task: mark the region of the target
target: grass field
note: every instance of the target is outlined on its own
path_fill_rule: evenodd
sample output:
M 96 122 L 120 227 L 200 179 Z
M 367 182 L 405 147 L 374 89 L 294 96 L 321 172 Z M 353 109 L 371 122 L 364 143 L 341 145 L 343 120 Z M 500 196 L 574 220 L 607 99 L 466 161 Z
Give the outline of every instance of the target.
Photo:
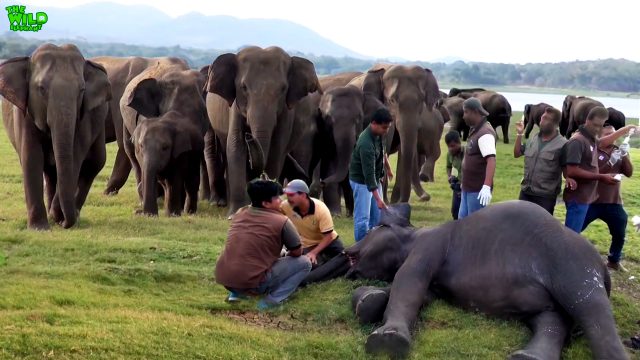
M 227 292 L 212 279 L 215 261 L 223 247 L 228 226 L 225 211 L 201 201 L 197 216 L 147 218 L 133 215 L 138 202 L 132 178 L 118 196 L 109 197 L 102 195 L 115 155 L 115 144 L 109 144 L 107 165 L 96 180 L 81 215 L 79 225 L 68 231 L 56 226 L 49 232 L 26 231 L 26 214 L 21 172 L 17 157 L 4 132 L 0 130 L 0 339 L 0 359 L 26 358 L 83 359 L 365 359 L 364 342 L 372 327 L 360 327 L 352 315 L 349 304 L 351 291 L 363 283 L 340 280 L 307 287 L 297 292 L 282 308 L 263 314 L 255 312 L 255 299 L 234 306 L 223 302 Z M 516 322 L 497 320 L 459 310 L 440 301 L 422 312 L 411 359 L 504 359 L 509 353 L 524 346 L 529 338 L 528 329 Z M 640 279 L 629 280 L 630 276 L 640 277 L 640 237 L 629 226 L 625 264 L 631 271 L 626 274 L 614 273 L 612 302 L 621 337 L 626 338 L 640 331 Z M 442 156 L 437 165 L 436 183 L 425 185 L 433 197 L 429 203 L 414 202 L 413 223 L 418 226 L 432 226 L 450 220 L 450 195 Z M 512 159 L 512 146 L 499 142 L 494 202 L 517 198 L 522 172 L 522 159 Z M 640 179 L 623 179 L 623 196 L 629 216 L 640 213 Z M 603 255 L 608 250 L 609 236 L 605 225 L 597 221 L 585 233 Z M 579 337 L 565 350 L 564 359 L 584 359 L 590 356 L 585 340 Z M 337 231 L 348 245 L 353 242 L 352 219 L 340 218 L 336 220 Z M 632 160 L 640 166 L 640 150 L 632 149 Z M 564 219 L 564 206 L 558 204 L 557 219 Z

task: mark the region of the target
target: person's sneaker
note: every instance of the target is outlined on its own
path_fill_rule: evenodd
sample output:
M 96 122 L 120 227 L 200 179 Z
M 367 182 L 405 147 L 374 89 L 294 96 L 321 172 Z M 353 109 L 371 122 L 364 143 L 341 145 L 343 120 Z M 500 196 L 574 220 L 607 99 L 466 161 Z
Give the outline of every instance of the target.
M 282 304 L 278 303 L 275 303 L 266 299 L 267 298 L 262 298 L 257 304 L 257 309 L 261 311 L 263 311 L 275 308 L 280 306 Z
M 231 291 L 230 291 L 226 301 L 230 303 L 236 303 L 247 298 L 247 297 L 241 294 Z
M 617 262 L 607 261 L 607 267 L 610 269 L 617 271 L 624 272 L 628 272 L 628 270 L 619 262 Z

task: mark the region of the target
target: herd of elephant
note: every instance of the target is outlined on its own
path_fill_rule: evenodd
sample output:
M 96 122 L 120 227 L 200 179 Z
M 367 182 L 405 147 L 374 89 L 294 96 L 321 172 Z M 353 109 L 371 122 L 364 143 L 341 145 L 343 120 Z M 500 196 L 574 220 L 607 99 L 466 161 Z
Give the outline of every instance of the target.
M 228 208 L 229 216 L 248 203 L 245 187 L 246 181 L 265 173 L 271 178 L 279 180 L 301 178 L 310 183 L 314 196 L 321 196 L 333 214 L 341 214 L 341 195 L 345 200 L 348 216 L 352 213 L 353 199 L 348 180 L 348 169 L 352 151 L 360 133 L 370 123 L 372 114 L 381 107 L 387 107 L 394 117 L 394 122 L 386 138 L 387 153 L 398 153 L 397 178 L 391 194 L 391 203 L 408 202 L 412 188 L 423 201 L 430 198 L 420 181 L 434 181 L 434 165 L 440 154 L 440 139 L 447 120 L 466 137 L 468 130 L 462 118 L 462 101 L 471 96 L 478 97 L 489 112 L 488 120 L 495 127 L 501 126 L 507 143 L 511 107 L 503 95 L 482 89 L 452 89 L 448 95 L 441 92 L 432 70 L 416 66 L 378 64 L 365 73 L 351 72 L 318 78 L 313 63 L 301 57 L 291 56 L 278 47 L 248 47 L 236 53 L 223 54 L 197 72 L 180 58 L 100 57 L 85 59 L 76 46 L 43 44 L 31 56 L 13 58 L 0 63 L 0 91 L 5 128 L 22 166 L 29 229 L 49 229 L 48 217 L 67 229 L 75 224 L 93 181 L 106 162 L 106 143 L 117 141 L 118 148 L 113 169 L 104 193 L 113 196 L 123 187 L 133 167 L 143 215 L 158 215 L 158 196 L 163 196 L 166 215 L 197 212 L 198 197 Z M 595 102 L 587 98 L 566 97 L 562 121 L 571 132 Z M 525 118 L 538 123 L 543 103 L 525 108 Z

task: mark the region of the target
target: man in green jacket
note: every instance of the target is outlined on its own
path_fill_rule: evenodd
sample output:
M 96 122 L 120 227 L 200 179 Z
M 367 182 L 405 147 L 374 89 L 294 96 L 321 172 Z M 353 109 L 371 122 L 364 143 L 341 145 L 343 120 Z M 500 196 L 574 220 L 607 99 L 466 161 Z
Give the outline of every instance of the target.
M 383 143 L 383 137 L 388 131 L 392 121 L 391 115 L 387 109 L 382 108 L 373 113 L 371 124 L 360 134 L 355 148 L 352 154 L 349 171 L 349 178 L 354 198 L 354 209 L 353 213 L 354 223 L 354 236 L 356 242 L 364 238 L 366 234 L 370 229 L 378 224 L 380 215 L 380 209 L 387 208 L 382 198 L 381 180 L 384 175 L 384 161 L 385 157 Z

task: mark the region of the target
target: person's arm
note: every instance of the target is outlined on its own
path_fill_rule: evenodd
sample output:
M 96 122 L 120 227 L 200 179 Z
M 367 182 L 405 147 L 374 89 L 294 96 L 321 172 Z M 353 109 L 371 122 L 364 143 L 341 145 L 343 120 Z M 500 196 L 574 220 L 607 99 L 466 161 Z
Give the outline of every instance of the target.
M 594 173 L 580 168 L 579 165 L 568 164 L 566 167 L 566 175 L 570 178 L 576 179 L 593 180 L 601 181 L 607 184 L 614 184 L 617 182 L 614 178 L 612 174 L 606 174 Z
M 494 156 L 490 156 L 486 158 L 487 164 L 485 172 L 485 178 L 484 185 L 491 187 L 493 184 L 493 179 L 495 174 L 496 164 L 496 159 L 495 154 Z
M 451 177 L 453 165 L 452 160 L 452 156 L 448 153 L 447 152 L 446 162 L 446 166 L 447 178 L 450 179 Z
M 288 252 L 287 256 L 298 257 L 302 255 L 302 249 L 299 235 L 295 227 L 292 222 L 288 219 L 283 227 L 281 235 L 283 245 L 287 248 Z
M 572 178 L 567 176 L 567 170 L 566 166 L 564 167 L 562 167 L 562 172 L 563 176 L 565 179 L 565 186 L 569 188 L 570 190 L 574 190 L 577 188 L 577 184 L 576 180 Z
M 360 154 L 362 166 L 363 173 L 365 178 L 365 184 L 367 188 L 372 194 L 377 204 L 378 208 L 383 209 L 387 208 L 380 196 L 378 192 L 378 184 L 375 178 L 375 153 L 374 149 L 363 146 L 360 150 Z
M 633 168 L 629 155 L 627 155 L 622 157 L 621 173 L 625 176 L 627 177 L 631 177 L 633 173 Z
M 318 221 L 318 228 L 322 234 L 322 238 L 321 242 L 310 251 L 306 254 L 314 265 L 317 263 L 316 257 L 328 246 L 334 241 L 333 237 L 334 229 L 333 219 L 329 210 L 323 203 L 317 201 L 316 206 L 316 213 L 315 215 Z
M 522 143 L 522 139 L 524 127 L 523 121 L 522 120 L 516 124 L 516 139 L 513 150 L 514 158 L 518 158 L 522 156 L 524 152 L 524 150 L 523 152 L 524 147 Z
M 480 149 L 481 155 L 487 160 L 487 165 L 485 171 L 485 178 L 484 185 L 491 187 L 493 183 L 493 179 L 495 174 L 496 164 L 496 154 L 495 137 L 490 134 L 485 134 L 478 139 L 478 145 Z
M 616 140 L 625 135 L 633 128 L 635 128 L 637 132 L 637 130 L 638 126 L 634 125 L 628 125 L 623 127 L 611 134 L 607 136 L 603 137 L 600 138 L 598 144 L 600 148 L 607 148 L 615 143 Z
M 323 235 L 321 242 L 305 255 L 309 257 L 310 261 L 311 259 L 312 264 L 316 264 L 317 262 L 317 257 L 325 248 L 331 244 L 334 240 L 332 237 L 333 231 L 330 232 Z

